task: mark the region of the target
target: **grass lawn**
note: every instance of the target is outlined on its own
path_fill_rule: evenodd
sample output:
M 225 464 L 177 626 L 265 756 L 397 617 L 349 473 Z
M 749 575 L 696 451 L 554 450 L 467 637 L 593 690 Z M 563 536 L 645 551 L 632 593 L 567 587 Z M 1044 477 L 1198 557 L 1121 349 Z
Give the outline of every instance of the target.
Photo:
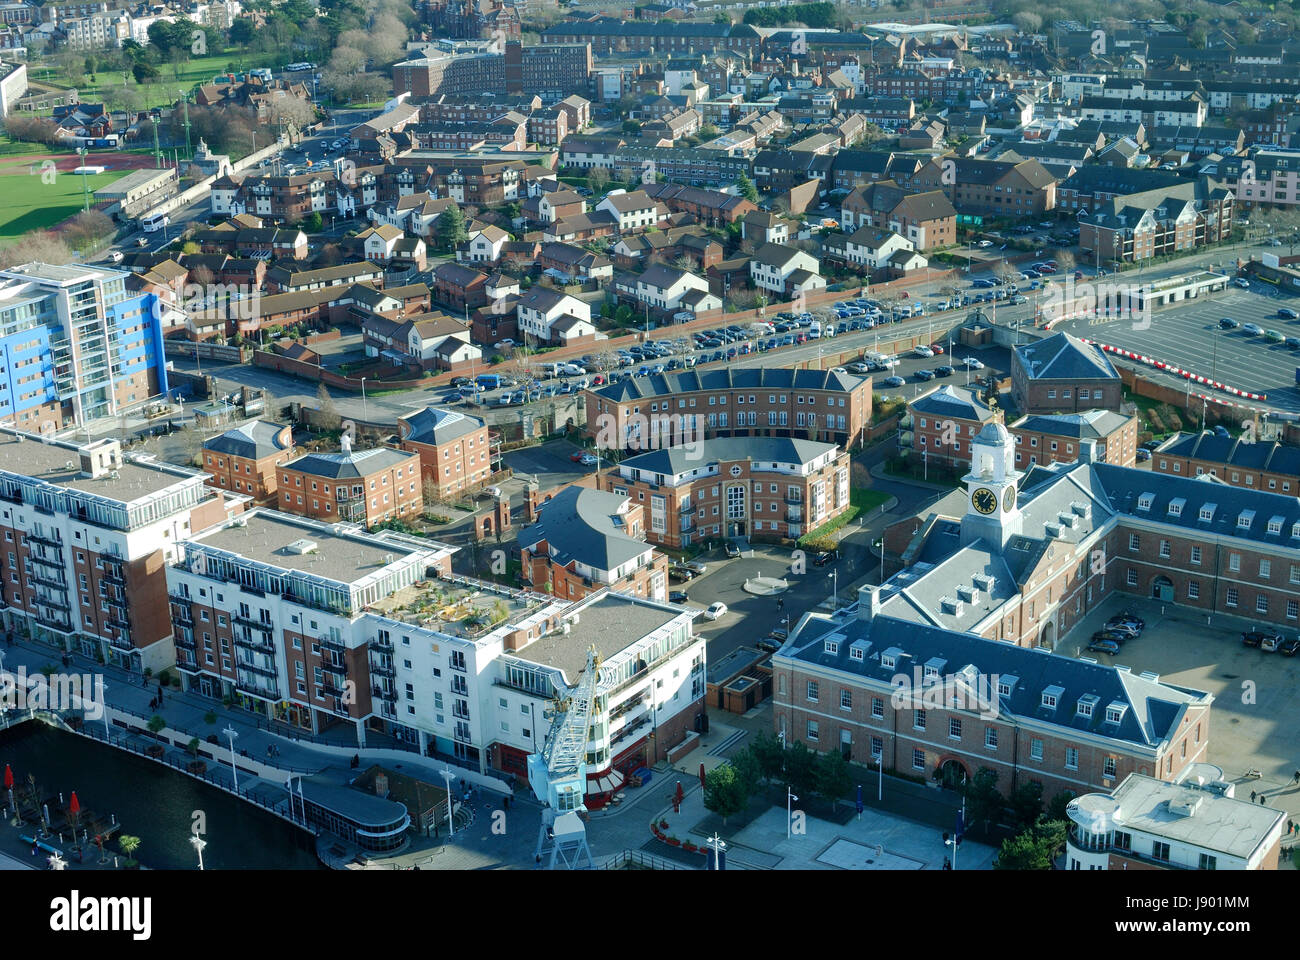
M 181 90 L 188 91 L 197 84 L 209 83 L 219 73 L 240 72 L 259 67 L 275 67 L 275 57 L 253 60 L 241 49 L 233 47 L 224 52 L 194 58 L 183 63 L 178 75 L 174 75 L 171 64 L 166 63 L 159 65 L 160 75 L 158 80 L 141 85 L 132 76 L 128 78 L 127 87 L 142 92 L 145 108 L 169 105 L 175 102 Z M 88 75 L 82 84 L 76 84 L 54 67 L 37 66 L 29 70 L 33 79 L 75 87 L 82 102 L 94 103 L 101 99 L 105 89 L 112 87 L 121 89 L 123 76 L 120 72 L 98 72 L 93 83 Z
M 859 508 L 860 512 L 868 512 L 878 507 L 890 499 L 890 495 L 884 492 L 867 488 L 859 488 L 850 490 L 850 504 Z
M 58 174 L 53 183 L 43 183 L 40 175 L 15 174 L 0 176 L 0 240 L 13 239 L 29 231 L 48 228 L 83 210 L 83 188 L 81 175 Z M 110 184 L 130 171 L 116 171 L 85 177 L 87 191 L 92 194 L 97 189 Z

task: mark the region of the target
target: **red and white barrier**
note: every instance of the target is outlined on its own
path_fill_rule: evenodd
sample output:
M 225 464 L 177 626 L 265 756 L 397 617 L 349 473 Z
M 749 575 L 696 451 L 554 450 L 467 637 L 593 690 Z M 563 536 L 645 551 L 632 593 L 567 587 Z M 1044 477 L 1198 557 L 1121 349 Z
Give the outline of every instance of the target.
M 1169 363 L 1096 341 L 1084 339 L 1083 342 L 1095 345 L 1105 352 L 1112 353 L 1147 365 L 1198 383 L 1213 387 L 1241 398 L 1260 401 L 1267 400 L 1267 395 L 1250 392 L 1214 381 Z M 1207 397 L 1203 399 L 1214 399 Z

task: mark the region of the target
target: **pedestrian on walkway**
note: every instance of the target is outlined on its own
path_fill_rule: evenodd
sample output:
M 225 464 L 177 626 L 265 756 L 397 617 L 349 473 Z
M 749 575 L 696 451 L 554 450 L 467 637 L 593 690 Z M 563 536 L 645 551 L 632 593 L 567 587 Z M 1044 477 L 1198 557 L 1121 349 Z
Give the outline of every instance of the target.
M 1296 770 L 1293 775 L 1293 784 L 1300 784 L 1300 770 Z
M 1252 790 L 1250 795 L 1252 804 L 1256 801 L 1258 795 L 1256 791 Z
M 1259 798 L 1261 806 L 1262 805 L 1266 805 L 1266 798 L 1262 793 Z

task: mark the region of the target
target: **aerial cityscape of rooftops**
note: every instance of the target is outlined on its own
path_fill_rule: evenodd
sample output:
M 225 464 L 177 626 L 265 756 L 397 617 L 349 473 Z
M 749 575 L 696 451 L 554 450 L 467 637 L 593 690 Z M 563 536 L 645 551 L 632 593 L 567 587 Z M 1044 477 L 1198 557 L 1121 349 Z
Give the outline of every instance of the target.
M 0 868 L 70 871 L 280 869 L 379 870 L 1291 870 L 1300 867 L 1300 165 L 1300 10 L 1294 2 L 942 0 L 758 1 L 324 0 L 15 1 L 0 3 L 0 431 Z

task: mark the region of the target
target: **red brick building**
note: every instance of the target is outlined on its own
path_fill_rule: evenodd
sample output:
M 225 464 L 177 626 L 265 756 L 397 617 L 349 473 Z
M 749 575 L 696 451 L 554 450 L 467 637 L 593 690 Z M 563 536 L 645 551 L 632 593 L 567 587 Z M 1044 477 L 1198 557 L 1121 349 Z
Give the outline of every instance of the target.
M 663 602 L 667 597 L 667 558 L 646 542 L 644 505 L 622 495 L 570 485 L 539 505 L 540 519 L 519 533 L 523 580 L 533 589 L 548 592 L 561 600 L 576 600 L 605 588 Z
M 600 477 L 601 488 L 630 498 L 647 508 L 645 530 L 647 539 L 658 546 L 679 549 L 704 538 L 717 536 L 796 539 L 834 519 L 850 507 L 849 457 L 833 444 L 786 438 L 718 438 L 641 453 L 622 460 L 615 469 Z
M 1118 373 L 1100 348 L 1064 333 L 1060 333 L 1045 339 L 1015 346 L 1012 352 L 1012 391 L 1016 407 L 1021 414 L 1049 414 L 1099 409 L 1120 410 L 1124 390 Z
M 1209 431 L 1198 434 L 1180 433 L 1168 439 L 1152 453 L 1151 469 L 1156 472 L 1188 477 L 1207 475 L 1234 486 L 1295 496 L 1300 489 L 1300 448 L 1275 441 L 1251 441 L 1246 437 L 1221 437 Z
M 204 469 L 210 476 L 209 485 L 236 493 L 251 496 L 256 504 L 274 506 L 278 500 L 278 468 L 294 456 L 294 443 L 291 426 L 260 420 L 254 420 L 205 441 L 203 448 Z
M 423 508 L 419 453 L 382 447 L 364 451 L 353 451 L 346 438 L 341 453 L 311 453 L 284 464 L 279 471 L 279 510 L 331 522 L 343 521 L 362 524 L 368 527 L 388 519 L 419 515 Z
M 427 406 L 423 410 L 398 419 L 402 449 L 419 454 L 424 490 L 440 499 L 450 499 L 484 485 L 493 472 L 493 452 L 488 428 L 483 420 L 458 412 Z

